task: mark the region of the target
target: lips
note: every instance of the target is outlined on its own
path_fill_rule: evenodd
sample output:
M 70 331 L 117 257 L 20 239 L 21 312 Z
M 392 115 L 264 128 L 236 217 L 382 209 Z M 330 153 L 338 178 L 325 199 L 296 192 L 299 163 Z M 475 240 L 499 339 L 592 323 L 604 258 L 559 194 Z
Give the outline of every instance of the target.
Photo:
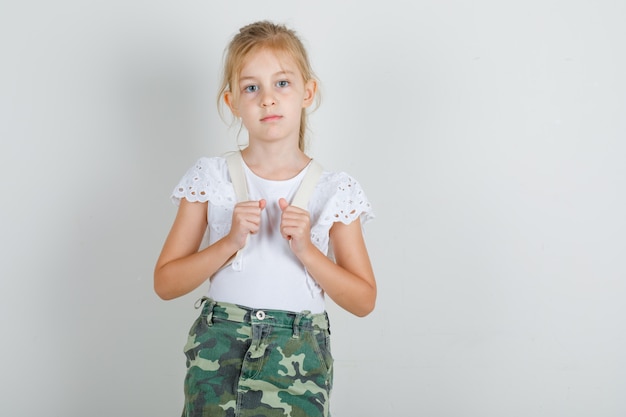
M 270 122 L 278 120 L 282 118 L 282 116 L 278 115 L 267 115 L 261 119 L 261 122 Z

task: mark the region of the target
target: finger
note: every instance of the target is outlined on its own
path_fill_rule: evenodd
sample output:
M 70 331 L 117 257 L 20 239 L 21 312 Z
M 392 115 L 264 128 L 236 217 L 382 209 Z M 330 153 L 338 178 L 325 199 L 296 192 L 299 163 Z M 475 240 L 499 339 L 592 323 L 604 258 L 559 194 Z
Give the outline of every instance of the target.
M 289 204 L 285 198 L 280 198 L 278 202 L 280 208 L 284 213 L 284 211 L 289 205 Z
M 264 200 L 253 200 L 249 201 L 246 201 L 237 203 L 235 206 L 236 207 L 249 207 L 260 208 L 261 201 L 266 201 Z

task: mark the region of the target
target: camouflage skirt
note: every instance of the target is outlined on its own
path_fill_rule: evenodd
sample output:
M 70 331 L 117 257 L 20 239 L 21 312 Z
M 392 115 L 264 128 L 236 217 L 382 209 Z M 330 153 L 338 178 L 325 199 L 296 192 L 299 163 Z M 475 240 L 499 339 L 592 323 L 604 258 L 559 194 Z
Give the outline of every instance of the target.
M 219 303 L 204 297 L 201 314 L 191 328 L 185 350 L 187 361 L 187 374 L 185 380 L 185 402 L 183 417 L 217 416 L 232 417 L 296 417 L 329 416 L 329 397 L 332 386 L 333 362 L 330 350 L 328 318 L 326 314 L 297 313 L 285 311 L 254 309 L 226 303 Z

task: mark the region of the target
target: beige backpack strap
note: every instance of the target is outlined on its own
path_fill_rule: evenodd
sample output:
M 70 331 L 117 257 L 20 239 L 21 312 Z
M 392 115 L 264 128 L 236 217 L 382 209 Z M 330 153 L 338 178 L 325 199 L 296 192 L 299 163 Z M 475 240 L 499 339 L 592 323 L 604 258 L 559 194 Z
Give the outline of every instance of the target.
M 306 173 L 292 201 L 291 205 L 307 210 L 308 202 L 322 174 L 323 170 L 322 166 L 314 160 L 311 160 Z
M 249 200 L 248 194 L 247 183 L 245 178 L 245 174 L 243 166 L 243 159 L 240 151 L 235 151 L 227 154 L 224 157 L 227 163 L 229 173 L 236 197 L 238 203 Z M 228 260 L 222 268 L 232 264 L 233 269 L 237 271 L 241 271 L 243 267 L 242 256 L 243 251 L 246 245 L 244 245 L 235 255 Z M 246 244 L 248 239 L 246 237 Z
M 236 151 L 226 154 L 224 157 L 227 163 L 229 172 L 236 196 L 238 202 L 247 201 L 248 199 L 248 192 L 243 165 L 243 160 L 240 151 Z

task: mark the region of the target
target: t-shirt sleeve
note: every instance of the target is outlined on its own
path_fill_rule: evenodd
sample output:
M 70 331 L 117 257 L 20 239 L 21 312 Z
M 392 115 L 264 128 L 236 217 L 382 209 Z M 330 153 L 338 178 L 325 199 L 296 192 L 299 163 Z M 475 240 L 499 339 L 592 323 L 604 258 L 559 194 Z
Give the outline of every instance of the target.
M 357 180 L 343 172 L 330 174 L 327 179 L 325 192 L 329 194 L 329 198 L 324 208 L 321 218 L 322 223 L 330 224 L 337 222 L 348 224 L 359 218 L 363 226 L 375 217 L 370 203 L 363 189 Z
M 224 159 L 220 157 L 208 158 L 204 157 L 199 159 L 195 164 L 190 167 L 172 191 L 171 199 L 174 204 L 178 206 L 182 197 L 191 202 L 205 202 L 209 201 L 213 205 L 224 205 L 231 204 L 236 201 L 233 188 L 228 176 L 227 166 Z

